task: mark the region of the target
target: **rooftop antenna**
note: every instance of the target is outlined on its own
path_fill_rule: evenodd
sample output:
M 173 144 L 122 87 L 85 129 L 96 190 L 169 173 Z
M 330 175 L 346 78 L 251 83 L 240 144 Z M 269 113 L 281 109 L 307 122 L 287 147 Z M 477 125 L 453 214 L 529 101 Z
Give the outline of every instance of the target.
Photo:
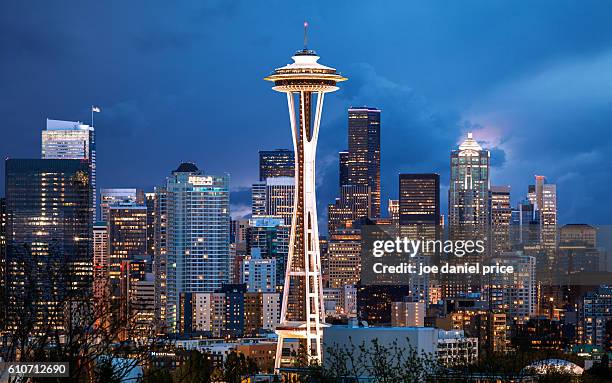
M 309 25 L 307 21 L 304 21 L 304 51 L 308 50 L 307 49 L 307 31 L 308 25 Z

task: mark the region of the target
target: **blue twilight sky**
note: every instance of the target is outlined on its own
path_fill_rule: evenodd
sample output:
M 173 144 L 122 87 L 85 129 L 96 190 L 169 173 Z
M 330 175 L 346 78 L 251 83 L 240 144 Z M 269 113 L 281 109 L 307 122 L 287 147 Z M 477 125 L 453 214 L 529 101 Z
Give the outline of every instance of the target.
M 337 193 L 337 151 L 346 148 L 346 108 L 355 104 L 382 108 L 382 199 L 397 197 L 398 172 L 440 172 L 443 181 L 442 204 L 446 213 L 449 153 L 469 129 L 492 153 L 492 184 L 511 184 L 514 202 L 523 197 L 535 174 L 542 174 L 558 185 L 560 222 L 608 223 L 612 210 L 609 194 L 612 184 L 612 6 L 609 1 L 317 1 L 188 1 L 29 1 L 7 0 L 0 3 L 0 156 L 39 157 L 40 131 L 48 118 L 89 121 L 89 105 L 96 104 L 103 108 L 96 118 L 99 187 L 151 187 L 163 183 L 166 175 L 181 161 L 195 161 L 206 173 L 230 172 L 232 179 L 232 205 L 234 216 L 248 212 L 250 184 L 257 179 L 257 150 L 291 146 L 285 97 L 272 91 L 262 78 L 275 68 L 286 64 L 302 44 L 302 22 L 310 21 L 309 46 L 321 55 L 321 63 L 338 68 L 349 79 L 338 92 L 326 98 L 318 158 L 319 209 L 323 220 L 326 215 L 324 207 Z M 0 183 L 3 190 L 3 168 Z

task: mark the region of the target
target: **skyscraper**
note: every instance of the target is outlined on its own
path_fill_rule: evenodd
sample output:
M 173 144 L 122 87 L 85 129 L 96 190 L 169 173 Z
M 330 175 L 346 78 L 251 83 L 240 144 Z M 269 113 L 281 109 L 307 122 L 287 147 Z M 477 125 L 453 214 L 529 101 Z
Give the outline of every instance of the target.
M 154 202 L 154 247 L 153 270 L 155 282 L 155 316 L 162 332 L 167 329 L 166 315 L 167 301 L 167 262 L 168 218 L 167 191 L 165 186 L 163 187 L 156 187 L 154 191 L 155 195 Z
M 484 241 L 488 246 L 490 184 L 489 174 L 490 154 L 488 150 L 484 149 L 474 140 L 472 133 L 468 133 L 466 138 L 457 149 L 452 150 L 450 158 L 451 169 L 449 191 L 449 211 L 448 218 L 450 239 L 455 240 L 463 240 Z M 470 274 L 467 279 L 451 276 L 450 280 L 445 284 L 447 297 L 460 293 L 480 291 L 480 283 L 475 275 Z M 473 262 L 479 261 L 482 254 L 473 253 L 465 256 L 461 259 L 452 255 L 450 261 Z
M 277 327 L 278 341 L 275 364 L 276 369 L 281 366 L 284 338 L 297 338 L 302 339 L 307 356 L 320 364 L 322 356 L 322 326 L 325 322 L 322 289 L 321 268 L 315 190 L 315 154 L 321 118 L 324 94 L 338 89 L 335 83 L 346 80 L 336 70 L 318 63 L 319 55 L 305 48 L 293 56 L 293 63 L 277 69 L 265 80 L 274 81 L 274 90 L 286 93 L 288 103 L 295 155 L 295 209 L 293 213 L 291 237 L 281 314 L 281 324 Z M 298 112 L 296 117 L 296 103 Z M 315 109 L 313 116 L 313 105 Z
M 399 174 L 399 221 L 400 225 L 425 225 L 437 228 L 440 222 L 440 195 L 439 174 Z
M 87 160 L 89 165 L 91 202 L 90 207 L 92 210 L 92 222 L 96 221 L 97 194 L 96 187 L 96 152 L 95 133 L 93 127 L 79 122 L 56 120 L 47 119 L 46 130 L 42 130 L 42 159 L 74 159 Z
M 375 108 L 365 107 L 359 107 L 357 108 L 349 108 L 348 113 L 348 155 L 341 154 L 341 172 L 347 172 L 346 180 L 341 180 L 342 184 L 359 185 L 368 186 L 372 195 L 372 203 L 370 213 L 371 218 L 380 218 L 380 110 Z
M 502 252 L 511 250 L 510 233 L 510 226 L 512 211 L 510 201 L 510 186 L 491 186 L 491 220 L 491 249 L 493 254 L 498 254 Z
M 348 151 L 340 151 L 339 154 L 339 187 L 350 184 L 349 179 L 349 171 L 350 155 Z
M 108 209 L 108 231 L 109 273 L 111 285 L 111 293 L 114 299 L 119 297 L 119 279 L 121 275 L 121 266 L 123 261 L 129 261 L 135 256 L 145 256 L 147 253 L 147 210 L 146 206 L 130 202 L 111 204 Z
M 6 198 L 0 198 L 0 304 L 3 306 L 0 309 L 0 322 L 4 323 L 7 308 L 5 284 L 6 272 L 6 222 L 7 218 L 6 211 Z
M 430 173 L 420 174 L 399 174 L 399 206 L 398 210 L 399 220 L 399 236 L 413 239 L 422 239 L 434 241 L 440 238 L 440 183 L 438 174 Z M 427 301 L 429 294 L 429 275 L 411 275 L 408 279 L 409 295 L 413 301 Z M 418 254 L 411 260 L 415 264 L 432 264 L 432 257 L 439 255 L 434 250 Z
M 108 225 L 104 222 L 97 222 L 93 227 L 93 293 L 95 304 L 105 304 L 109 297 L 110 279 L 110 264 L 108 248 Z
M 147 210 L 147 254 L 152 258 L 154 257 L 155 249 L 155 205 L 156 193 L 152 192 L 147 192 L 149 193 L 145 193 L 145 203 Z
M 33 324 L 37 330 L 43 327 L 61 331 L 64 327 L 67 309 L 71 308 L 71 302 L 91 299 L 93 246 L 92 231 L 91 167 L 87 160 L 6 159 L 6 204 L 7 220 L 6 225 L 7 241 L 6 284 L 8 295 L 8 321 L 11 326 Z
M 171 331 L 177 329 L 178 306 L 181 293 L 213 292 L 229 281 L 229 232 L 230 226 L 229 203 L 229 176 L 215 176 L 205 175 L 192 163 L 182 163 L 167 179 L 165 191 L 166 195 L 167 225 L 166 282 L 167 305 L 166 316 L 167 325 Z
M 539 247 L 540 239 L 540 218 L 535 206 L 531 201 L 535 201 L 536 200 L 528 197 L 518 203 L 516 208 L 512 210 L 511 214 L 510 231 L 510 239 L 512 246 L 521 249 Z
M 295 181 L 294 177 L 270 177 L 263 181 L 252 184 L 252 216 L 266 216 L 270 215 L 283 217 L 286 222 L 290 222 L 292 218 L 294 209 Z
M 489 174 L 490 154 L 488 150 L 483 149 L 473 138 L 472 133 L 468 133 L 467 138 L 457 149 L 451 152 L 451 180 L 449 188 L 449 223 L 452 236 L 456 239 L 467 236 L 471 237 L 478 236 L 483 237 L 486 233 L 489 216 L 489 206 L 488 202 L 490 186 Z
M 267 178 L 274 177 L 294 177 L 295 173 L 294 164 L 295 160 L 293 151 L 286 149 L 275 149 L 277 150 L 263 151 L 259 151 L 259 180 L 264 182 Z
M 558 243 L 557 226 L 557 195 L 556 184 L 547 184 L 542 185 L 542 198 L 541 196 L 542 204 L 540 210 L 541 236 L 541 242 L 544 249 L 550 252 L 554 252 Z

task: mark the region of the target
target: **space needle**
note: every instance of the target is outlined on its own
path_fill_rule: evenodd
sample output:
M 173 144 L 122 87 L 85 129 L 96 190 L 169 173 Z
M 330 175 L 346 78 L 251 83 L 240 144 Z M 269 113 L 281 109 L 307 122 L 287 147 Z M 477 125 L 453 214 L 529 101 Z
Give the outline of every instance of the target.
M 316 205 L 315 180 L 315 163 L 317 142 L 325 93 L 338 90 L 337 83 L 347 80 L 334 69 L 318 63 L 319 57 L 314 51 L 307 48 L 307 22 L 304 22 L 304 48 L 292 55 L 293 63 L 277 69 L 265 79 L 274 83 L 273 90 L 286 93 L 295 157 L 295 194 L 289 247 L 283 293 L 280 322 L 276 329 L 278 340 L 275 361 L 275 370 L 291 362 L 290 358 L 283 357 L 283 346 L 286 339 L 298 339 L 311 362 L 322 363 L 322 337 L 325 324 L 321 267 Z

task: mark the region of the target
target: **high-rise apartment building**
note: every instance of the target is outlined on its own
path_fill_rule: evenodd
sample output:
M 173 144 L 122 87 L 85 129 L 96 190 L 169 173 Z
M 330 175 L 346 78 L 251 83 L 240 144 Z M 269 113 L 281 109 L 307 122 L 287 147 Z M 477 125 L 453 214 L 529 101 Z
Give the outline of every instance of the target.
M 348 111 L 348 155 L 340 155 L 341 159 L 341 173 L 346 172 L 346 180 L 341 180 L 341 185 L 353 185 L 368 186 L 372 195 L 371 202 L 370 216 L 373 218 L 380 218 L 380 118 L 381 112 L 378 108 L 362 107 L 351 107 Z
M 276 292 L 277 283 L 276 279 L 277 273 L 276 271 L 277 263 L 275 258 L 262 258 L 259 248 L 255 248 L 251 255 L 245 258 L 242 265 L 242 283 L 245 284 L 248 292 Z
M 275 149 L 277 150 L 263 151 L 259 151 L 259 180 L 264 182 L 267 178 L 286 177 L 295 177 L 295 169 L 294 165 L 295 161 L 293 150 L 283 149 Z
M 585 294 L 581 303 L 579 317 L 582 329 L 582 343 L 595 345 L 601 347 L 606 344 L 606 337 L 609 336 L 609 322 L 612 321 L 612 287 L 605 285 Z
M 71 159 L 86 160 L 89 165 L 90 189 L 91 198 L 90 207 L 92 210 L 92 222 L 96 221 L 97 194 L 96 187 L 96 151 L 95 132 L 93 127 L 79 122 L 57 120 L 47 119 L 46 130 L 42 130 L 42 148 L 41 159 Z
M 6 215 L 7 250 L 6 259 L 7 318 L 10 326 L 23 325 L 28 321 L 37 328 L 43 326 L 57 330 L 63 329 L 67 311 L 72 307 L 70 302 L 91 299 L 93 247 L 92 232 L 91 164 L 87 161 L 72 159 L 61 160 L 51 159 L 6 159 Z
M 537 290 L 538 284 L 536 278 L 536 260 L 534 256 L 524 255 L 520 252 L 506 252 L 490 259 L 490 264 L 504 266 L 513 268 L 513 273 L 504 273 L 492 274 L 487 282 L 485 290 L 485 298 L 489 303 L 489 308 L 494 311 L 503 312 L 518 323 L 524 323 L 530 318 L 534 317 L 537 311 Z
M 166 284 L 166 322 L 170 331 L 177 330 L 180 293 L 213 292 L 229 281 L 229 235 L 230 227 L 229 204 L 229 176 L 215 176 L 205 175 L 192 163 L 182 163 L 167 179 L 165 191 L 167 217 Z

